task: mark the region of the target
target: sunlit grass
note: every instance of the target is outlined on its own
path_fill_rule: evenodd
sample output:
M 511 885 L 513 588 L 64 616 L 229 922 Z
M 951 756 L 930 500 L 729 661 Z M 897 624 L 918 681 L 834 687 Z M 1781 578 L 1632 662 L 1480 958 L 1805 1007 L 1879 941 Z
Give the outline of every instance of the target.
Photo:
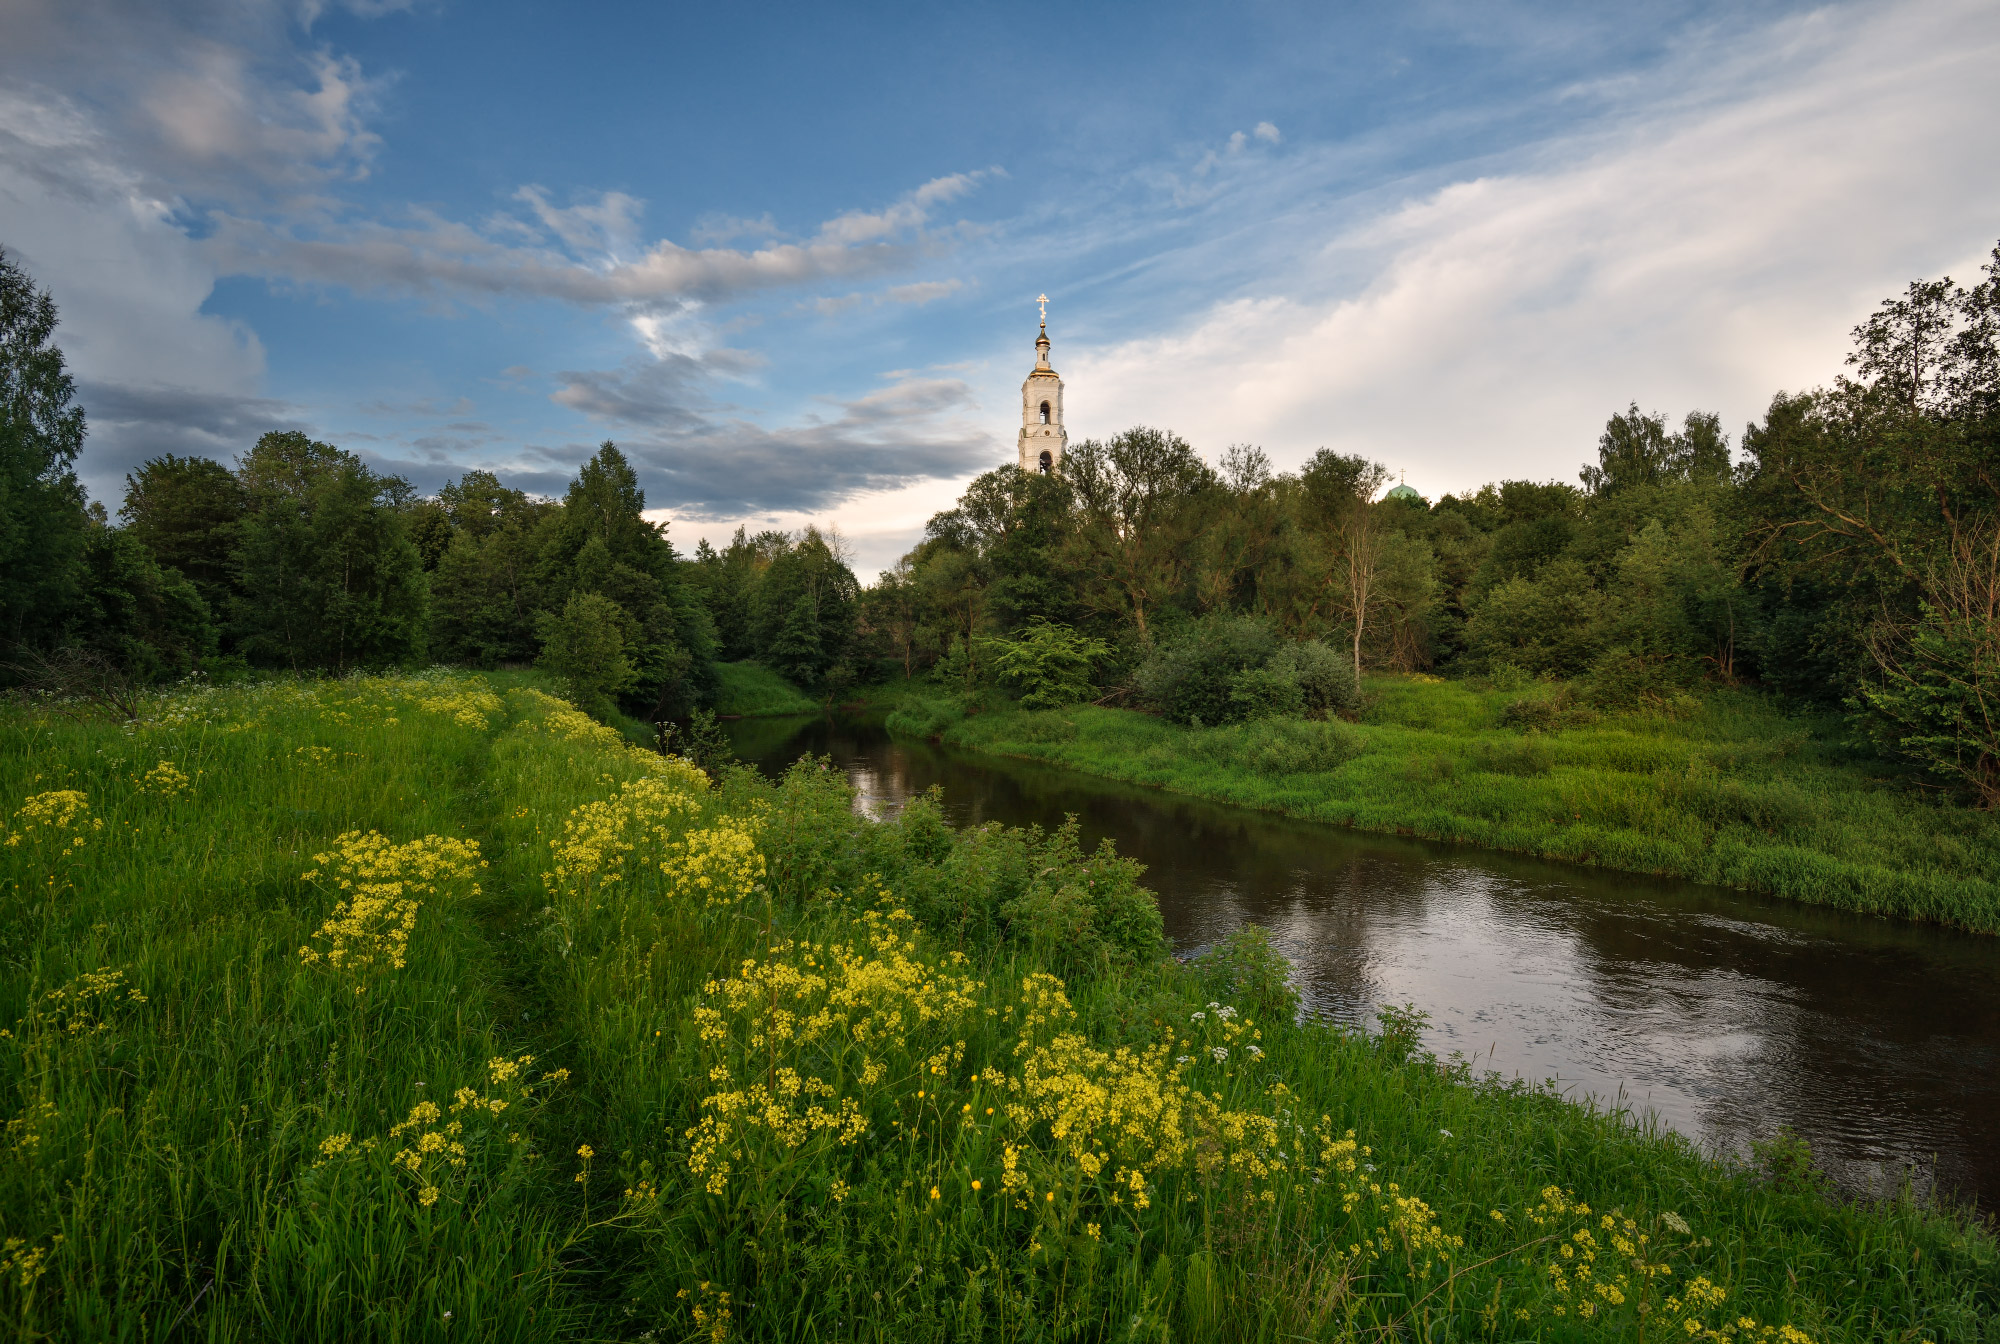
M 1115 855 L 1082 853 L 1069 835 L 949 831 L 923 802 L 889 825 L 860 820 L 839 775 L 805 764 L 776 786 L 741 771 L 718 782 L 630 745 L 519 679 L 436 676 L 179 691 L 132 724 L 44 707 L 0 715 L 0 1275 L 0 1318 L 18 1337 L 272 1339 L 1048 1339 L 1631 1338 L 1640 1302 L 1684 1339 L 1746 1317 L 1731 1339 L 1984 1338 L 2000 1266 L 1993 1240 L 1962 1219 L 1911 1204 L 1836 1204 L 1784 1148 L 1753 1169 L 1712 1165 L 1684 1144 L 1527 1087 L 1478 1082 L 1417 1052 L 1407 1022 L 1372 1038 L 1290 1020 L 1283 983 L 1252 941 L 1196 968 L 1159 958 L 1157 917 Z
M 1089 708 L 1036 714 L 1008 710 L 971 717 L 942 729 L 952 745 L 1037 759 L 1117 779 L 1368 830 L 1397 832 L 1639 872 L 1668 874 L 1848 909 L 2000 932 L 2000 820 L 1920 794 L 1906 780 L 1873 778 L 1877 765 L 1849 758 L 1831 725 L 1797 720 L 1748 691 L 1702 697 L 1683 716 L 1607 715 L 1582 725 L 1535 730 L 1504 725 L 1503 714 L 1524 696 L 1433 679 L 1380 677 L 1365 687 L 1372 703 L 1356 725 L 1271 721 L 1220 728 L 1186 729 L 1134 711 Z

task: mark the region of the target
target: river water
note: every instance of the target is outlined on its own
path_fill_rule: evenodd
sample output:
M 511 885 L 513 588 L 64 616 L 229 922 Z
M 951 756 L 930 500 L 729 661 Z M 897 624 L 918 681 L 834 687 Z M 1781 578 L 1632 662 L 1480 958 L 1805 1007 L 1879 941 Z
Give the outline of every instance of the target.
M 1120 784 L 1045 766 L 890 739 L 876 716 L 740 721 L 728 725 L 737 754 L 774 774 L 805 753 L 830 755 L 856 787 L 858 808 L 879 818 L 936 784 L 952 823 L 1056 824 L 1075 813 L 1088 846 L 1105 837 L 1145 866 L 1176 949 L 1201 949 L 1246 921 L 1265 925 L 1291 960 L 1307 1007 L 1341 1022 L 1372 1025 L 1377 1008 L 1412 1003 L 1429 1015 L 1428 1047 L 1473 1058 L 1477 1069 L 1542 1081 L 1665 1122 L 1710 1152 L 1747 1153 L 1749 1143 L 1789 1125 L 1842 1187 L 1859 1194 L 1892 1192 L 1901 1183 L 2000 1211 L 2000 940 L 1836 912 L 1721 889 L 1330 827 Z

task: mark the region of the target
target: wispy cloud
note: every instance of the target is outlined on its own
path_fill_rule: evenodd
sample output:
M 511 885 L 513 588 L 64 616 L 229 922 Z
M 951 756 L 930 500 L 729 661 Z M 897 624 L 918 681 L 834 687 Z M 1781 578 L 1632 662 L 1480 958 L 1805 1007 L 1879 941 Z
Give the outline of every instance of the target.
M 1985 251 L 2000 228 L 2000 152 L 1974 107 L 1998 111 L 1990 75 L 2000 54 L 2000 10 L 1965 1 L 1819 10 L 1728 41 L 1692 39 L 1653 73 L 1589 95 L 1608 107 L 1585 131 L 1542 142 L 1374 212 L 1328 207 L 1329 224 L 1298 205 L 1311 157 L 1288 168 L 1280 188 L 1294 204 L 1278 226 L 1228 244 L 1264 256 L 1264 272 L 1165 331 L 1070 356 L 1071 414 L 1094 433 L 1136 422 L 1171 424 L 1202 444 L 1260 439 L 1284 463 L 1327 444 L 1410 467 L 1413 483 L 1433 491 L 1474 485 L 1497 474 L 1572 477 L 1607 415 L 1633 399 L 1676 412 L 1706 406 L 1740 425 L 1778 390 L 1823 381 L 1839 370 L 1847 328 L 1908 278 L 1958 267 Z M 1196 247 L 1175 264 L 1198 269 L 1206 254 Z
M 328 211 L 305 223 L 217 212 L 204 249 L 220 273 L 344 288 L 361 293 L 395 293 L 483 302 L 503 297 L 540 298 L 591 306 L 723 301 L 770 289 L 891 271 L 939 249 L 949 240 L 931 234 L 935 209 L 971 191 L 982 173 L 963 173 L 930 180 L 879 211 L 848 211 L 827 220 L 804 242 L 770 242 L 754 248 L 684 247 L 666 238 L 641 247 L 636 240 L 640 202 L 616 192 L 557 209 L 540 188 L 523 188 L 516 196 L 530 217 L 504 216 L 475 225 L 414 209 L 401 225 L 354 218 Z

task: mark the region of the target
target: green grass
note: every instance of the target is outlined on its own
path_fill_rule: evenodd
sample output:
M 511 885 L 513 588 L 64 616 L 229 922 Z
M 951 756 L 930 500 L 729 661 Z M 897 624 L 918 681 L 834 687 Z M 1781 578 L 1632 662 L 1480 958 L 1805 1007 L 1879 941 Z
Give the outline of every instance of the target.
M 720 716 L 741 717 L 819 713 L 822 706 L 776 672 L 759 663 L 744 661 L 715 665 L 719 683 L 713 709 Z
M 505 680 L 435 675 L 176 692 L 129 725 L 72 705 L 0 710 L 0 938 L 0 1320 L 17 1339 L 213 1340 L 1630 1339 L 1632 1300 L 1584 1320 L 1549 1277 L 1555 1235 L 1592 1230 L 1604 1277 L 1633 1270 L 1596 1219 L 1614 1208 L 1671 1244 L 1676 1291 L 1702 1276 L 1729 1293 L 1704 1319 L 1789 1324 L 1813 1340 L 1921 1339 L 1982 1344 L 2000 1331 L 2000 1247 L 1969 1219 L 1909 1203 L 1840 1204 L 1782 1147 L 1752 1166 L 1714 1164 L 1680 1141 L 1523 1086 L 1480 1081 L 1415 1051 L 1406 1024 L 1372 1037 L 1294 1021 L 1254 938 L 1192 968 L 1160 956 L 1158 920 L 1126 865 L 1060 835 L 950 830 L 921 802 L 887 825 L 856 817 L 843 779 L 805 764 L 776 786 L 739 771 L 713 789 L 535 692 Z M 302 957 L 344 896 L 326 854 L 343 832 L 373 830 L 399 844 L 435 834 L 478 843 L 477 884 L 439 877 L 410 920 L 405 965 L 365 977 Z M 716 1116 L 750 1117 L 718 1151 L 731 1167 L 719 1187 L 690 1134 Z M 807 1102 L 860 1121 L 846 1137 L 814 1120 L 788 1141 L 755 1117 L 807 1118 Z M 60 830 L 35 820 L 54 790 L 81 792 L 89 809 Z M 1596 1207 L 1533 1222 L 1550 1184 Z M 169 762 L 186 787 L 141 782 Z M 1320 1128 L 1369 1148 L 1328 1150 Z M 1025 1190 L 1005 1194 L 1010 1149 Z M 1143 1171 L 1138 1208 L 1120 1170 Z
M 1839 746 L 1831 726 L 1789 717 L 1753 692 L 1718 692 L 1691 704 L 1684 716 L 1564 716 L 1547 686 L 1525 695 L 1423 678 L 1376 677 L 1366 684 L 1370 706 L 1353 726 L 1285 720 L 1191 730 L 1134 711 L 1082 708 L 1063 712 L 982 714 L 939 729 L 953 746 L 1030 758 L 1108 777 L 1336 824 L 1451 841 L 1636 872 L 1670 875 L 1852 910 L 2000 932 L 2000 818 L 1920 796 L 1903 781 L 1876 778 Z M 1550 724 L 1541 730 L 1507 726 L 1508 719 Z

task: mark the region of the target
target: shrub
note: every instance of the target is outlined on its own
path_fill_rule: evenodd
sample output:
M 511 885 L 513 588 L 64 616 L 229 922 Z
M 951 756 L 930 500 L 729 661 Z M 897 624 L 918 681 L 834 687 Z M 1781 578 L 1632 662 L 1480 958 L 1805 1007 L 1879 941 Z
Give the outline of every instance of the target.
M 1270 668 L 1250 668 L 1237 673 L 1230 680 L 1229 698 L 1233 719 L 1258 719 L 1298 713 L 1303 706 L 1303 697 L 1298 683 L 1282 673 Z
M 1351 660 L 1316 639 L 1284 644 L 1271 658 L 1268 669 L 1287 678 L 1298 686 L 1303 707 L 1307 712 L 1320 716 L 1350 711 L 1358 704 L 1359 695 Z
M 1215 724 L 1231 722 L 1243 717 L 1241 705 L 1232 699 L 1235 677 L 1247 670 L 1264 668 L 1278 643 L 1268 624 L 1249 616 L 1206 619 L 1164 642 L 1140 665 L 1134 679 L 1141 697 L 1168 720 L 1184 724 Z
M 1069 978 L 1109 965 L 1142 965 L 1163 956 L 1167 948 L 1163 920 L 1153 895 L 1138 882 L 1144 866 L 1118 855 L 1108 838 L 1092 854 L 1082 851 L 1078 825 L 1074 817 L 1040 843 L 1034 859 L 1035 873 L 1024 890 L 999 910 L 1009 939 L 1025 948 Z
M 997 679 L 1018 695 L 1023 709 L 1061 709 L 1090 699 L 1094 690 L 1093 673 L 1109 654 L 1109 648 L 1103 641 L 1087 637 L 1068 627 L 1034 618 L 1011 639 L 981 640 Z
M 1211 990 L 1254 1010 L 1257 1015 L 1268 1020 L 1291 1020 L 1296 1017 L 1300 998 L 1291 983 L 1292 964 L 1273 946 L 1269 930 L 1255 924 L 1244 924 L 1232 932 L 1222 942 L 1196 960 L 1198 967 L 1210 977 Z

